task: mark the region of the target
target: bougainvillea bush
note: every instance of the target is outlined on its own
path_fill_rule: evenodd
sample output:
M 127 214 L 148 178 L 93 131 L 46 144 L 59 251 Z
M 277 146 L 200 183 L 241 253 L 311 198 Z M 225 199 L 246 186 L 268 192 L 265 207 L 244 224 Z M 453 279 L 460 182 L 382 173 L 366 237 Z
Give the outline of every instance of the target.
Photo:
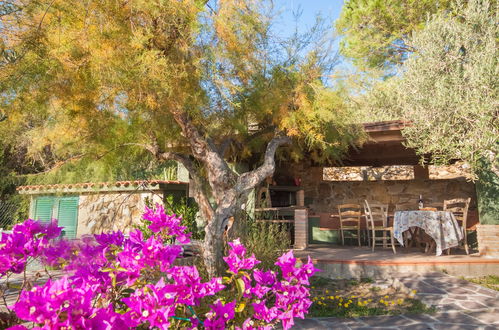
M 121 231 L 83 237 L 78 240 L 59 239 L 61 230 L 56 221 L 46 224 L 32 220 L 16 225 L 10 234 L 3 234 L 0 240 L 0 277 L 6 278 L 15 273 L 24 273 L 29 260 L 37 259 L 48 268 L 62 270 L 64 276 L 50 279 L 43 286 L 23 287 L 16 303 L 7 307 L 18 317 L 18 323 L 27 324 L 43 329 L 111 329 L 145 328 L 268 329 L 280 323 L 285 330 L 291 328 L 295 317 L 303 318 L 311 304 L 308 286 L 310 278 L 316 271 L 309 259 L 307 263 L 298 262 L 290 251 L 282 255 L 276 263 L 281 272 L 266 271 L 258 268 L 259 261 L 253 255 L 247 256 L 246 249 L 237 239 L 229 244 L 228 254 L 224 259 L 228 267 L 226 277 L 202 279 L 195 266 L 176 265 L 174 261 L 182 256 L 182 245 L 189 242 L 189 235 L 181 224 L 180 217 L 166 214 L 160 205 L 153 209 L 147 209 L 143 217 L 153 235 L 145 239 L 141 230 L 133 230 L 127 237 Z M 24 325 L 15 325 L 11 329 L 24 329 Z

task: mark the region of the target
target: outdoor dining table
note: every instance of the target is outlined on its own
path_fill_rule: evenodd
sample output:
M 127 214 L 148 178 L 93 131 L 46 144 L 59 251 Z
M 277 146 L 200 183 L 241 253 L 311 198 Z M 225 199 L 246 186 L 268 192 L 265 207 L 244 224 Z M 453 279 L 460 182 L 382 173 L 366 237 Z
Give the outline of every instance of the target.
M 393 225 L 394 229 L 394 237 L 403 247 L 403 233 L 413 227 L 418 227 L 424 230 L 436 243 L 436 255 L 440 256 L 443 250 L 458 246 L 459 242 L 463 239 L 463 232 L 452 212 L 444 211 L 412 210 L 408 211 L 396 211 L 394 215 L 394 221 Z

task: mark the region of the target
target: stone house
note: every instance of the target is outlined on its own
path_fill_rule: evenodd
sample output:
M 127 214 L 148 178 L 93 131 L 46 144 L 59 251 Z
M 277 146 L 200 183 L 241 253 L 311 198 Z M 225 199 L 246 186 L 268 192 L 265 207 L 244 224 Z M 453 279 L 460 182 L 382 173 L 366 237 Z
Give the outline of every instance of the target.
M 48 221 L 53 218 L 58 219 L 60 225 L 64 227 L 63 235 L 69 238 L 75 238 L 85 234 L 100 233 L 106 231 L 119 230 L 128 231 L 133 223 L 139 223 L 146 204 L 154 204 L 158 202 L 163 202 L 167 195 L 172 195 L 177 200 L 188 195 L 188 183 L 179 181 L 151 180 L 123 181 L 108 183 L 88 183 L 66 184 L 19 186 L 17 190 L 19 194 L 30 196 L 30 218 Z
M 416 209 L 421 195 L 426 206 L 442 208 L 444 200 L 459 198 L 471 198 L 467 222 L 467 229 L 472 232 L 478 231 L 479 240 L 482 233 L 492 230 L 498 241 L 493 242 L 482 239 L 478 243 L 481 254 L 499 254 L 499 216 L 495 218 L 496 223 L 480 223 L 482 215 L 476 184 L 468 179 L 466 165 L 457 161 L 449 166 L 420 165 L 421 156 L 413 149 L 405 147 L 402 131 L 406 123 L 402 121 L 364 123 L 364 128 L 369 137 L 368 142 L 358 149 L 351 149 L 341 163 L 318 164 L 309 159 L 295 164 L 283 163 L 278 166 L 268 188 L 271 201 L 270 206 L 279 214 L 283 214 L 287 211 L 294 213 L 294 225 L 295 247 L 305 247 L 311 243 L 338 243 L 339 217 L 334 216 L 337 212 L 337 205 L 351 203 L 362 205 L 364 200 L 380 202 L 389 206 L 389 214 L 398 209 Z M 303 202 L 299 203 L 298 194 L 304 195 Z M 431 155 L 424 157 L 431 165 Z M 301 219 L 297 219 L 297 208 L 301 213 Z

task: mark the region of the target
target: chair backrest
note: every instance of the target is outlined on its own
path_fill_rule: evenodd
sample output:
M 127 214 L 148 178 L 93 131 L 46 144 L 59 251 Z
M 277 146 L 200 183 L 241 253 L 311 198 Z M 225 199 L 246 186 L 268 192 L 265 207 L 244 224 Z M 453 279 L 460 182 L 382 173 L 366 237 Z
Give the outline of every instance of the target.
M 388 205 L 383 204 L 379 203 L 369 203 L 366 199 L 364 202 L 364 209 L 368 228 L 383 226 L 383 227 L 387 227 Z
M 464 228 L 466 228 L 466 223 L 469 205 L 471 200 L 471 198 L 455 198 L 457 199 L 445 200 L 444 202 L 443 209 L 444 211 L 448 211 L 453 213 L 457 221 L 461 221 Z
M 340 221 L 340 226 L 347 225 L 351 226 L 355 225 L 360 227 L 361 207 L 360 205 L 356 204 L 340 204 L 342 205 L 338 205 L 338 210 Z
M 443 204 L 441 203 L 425 203 L 424 205 L 425 209 L 426 207 L 431 208 L 433 208 L 437 210 L 438 211 L 442 211 L 443 209 Z

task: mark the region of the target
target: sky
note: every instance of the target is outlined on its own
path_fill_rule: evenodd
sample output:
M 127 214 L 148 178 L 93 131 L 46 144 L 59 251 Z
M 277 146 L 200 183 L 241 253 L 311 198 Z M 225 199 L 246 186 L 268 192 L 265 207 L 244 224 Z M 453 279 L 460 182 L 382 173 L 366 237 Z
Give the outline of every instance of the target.
M 344 1 L 345 0 L 274 0 L 275 8 L 281 12 L 281 17 L 274 29 L 278 35 L 289 36 L 294 30 L 296 24 L 293 12 L 301 12 L 301 16 L 299 18 L 299 31 L 304 32 L 315 24 L 316 15 L 319 14 L 325 19 L 330 22 L 332 28 L 335 20 L 339 18 Z M 340 67 L 349 68 L 352 65 L 343 59 L 341 59 Z M 339 51 L 339 43 L 340 39 L 338 38 L 335 43 L 335 51 Z
M 275 7 L 283 11 L 284 24 L 287 20 L 290 25 L 294 25 L 292 12 L 299 9 L 302 10 L 301 22 L 306 26 L 310 27 L 314 23 L 316 14 L 319 13 L 325 17 L 328 17 L 335 21 L 339 17 L 344 0 L 274 0 Z

